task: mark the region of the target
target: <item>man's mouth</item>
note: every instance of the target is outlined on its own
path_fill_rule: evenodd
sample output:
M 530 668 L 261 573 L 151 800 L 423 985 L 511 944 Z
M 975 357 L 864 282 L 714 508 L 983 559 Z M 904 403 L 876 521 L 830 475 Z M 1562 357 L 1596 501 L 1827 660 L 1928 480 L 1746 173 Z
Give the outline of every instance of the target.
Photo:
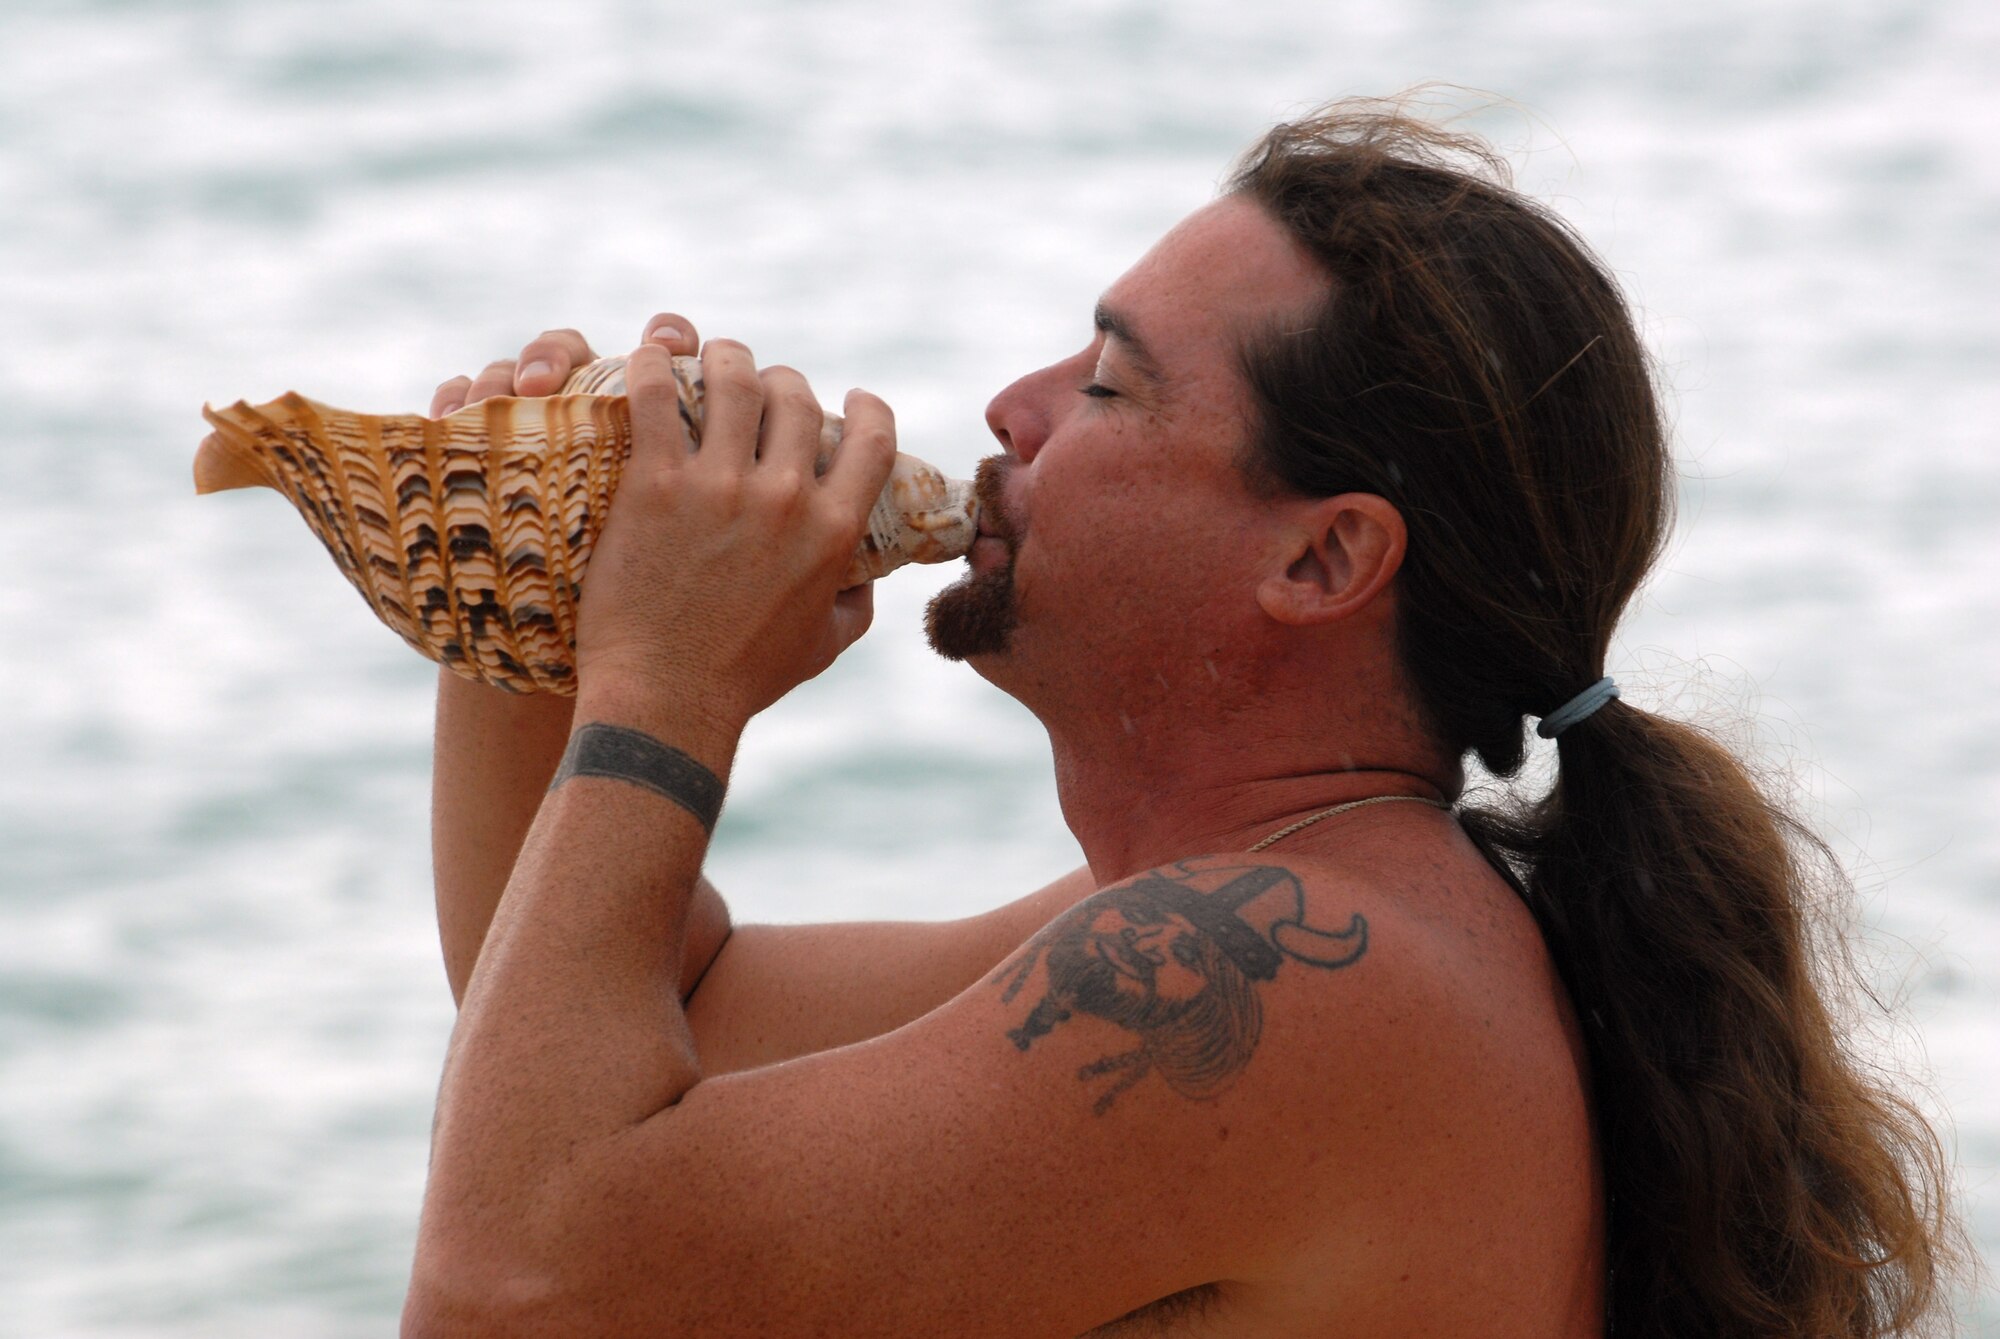
M 1012 551 L 1008 541 L 998 536 L 982 533 L 967 550 L 968 567 L 975 573 L 983 573 L 1007 566 L 1012 562 Z
M 1004 494 L 1005 472 L 1009 464 L 1005 456 L 991 456 L 980 460 L 975 474 L 974 493 L 978 501 L 977 535 L 980 540 L 1000 540 L 1011 548 L 1014 538 L 1014 528 L 1007 513 Z

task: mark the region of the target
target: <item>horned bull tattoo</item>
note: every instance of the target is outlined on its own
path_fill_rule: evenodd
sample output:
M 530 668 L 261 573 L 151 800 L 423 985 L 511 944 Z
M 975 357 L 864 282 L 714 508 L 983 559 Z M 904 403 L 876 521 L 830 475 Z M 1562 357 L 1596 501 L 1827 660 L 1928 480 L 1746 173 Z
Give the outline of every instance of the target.
M 1093 1106 L 1099 1116 L 1108 1111 L 1119 1095 L 1155 1071 L 1183 1098 L 1211 1098 L 1228 1087 L 1248 1062 L 1261 1033 L 1261 1009 L 1255 985 L 1272 980 L 1287 958 L 1323 969 L 1354 964 L 1367 950 L 1367 921 L 1358 912 L 1337 932 L 1305 924 L 1303 887 L 1285 867 L 1184 861 L 1147 873 L 1088 898 L 1047 926 L 989 981 L 1003 986 L 1002 1003 L 1013 1002 L 1039 961 L 1046 961 L 1047 989 L 1021 1024 L 1008 1030 L 1009 1039 L 1024 1052 L 1078 1012 L 1108 1021 L 1136 1035 L 1137 1045 L 1079 1068 L 1080 1082 L 1111 1078 Z

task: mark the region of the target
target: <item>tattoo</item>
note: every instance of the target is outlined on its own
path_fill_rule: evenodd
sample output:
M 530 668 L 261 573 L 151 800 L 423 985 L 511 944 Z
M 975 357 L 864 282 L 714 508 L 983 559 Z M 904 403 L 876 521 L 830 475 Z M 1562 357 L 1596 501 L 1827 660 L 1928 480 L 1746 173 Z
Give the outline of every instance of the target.
M 1220 1286 L 1212 1282 L 1191 1287 L 1152 1301 L 1090 1331 L 1079 1339 L 1138 1339 L 1141 1335 L 1159 1336 L 1181 1333 L 1210 1316 L 1220 1296 Z
M 711 833 L 723 803 L 724 786 L 714 773 L 692 757 L 638 730 L 592 721 L 574 730 L 548 790 L 556 790 L 572 777 L 585 776 L 624 781 L 652 791 L 683 807 Z
M 1137 1045 L 1080 1067 L 1079 1081 L 1110 1080 L 1093 1105 L 1101 1116 L 1119 1095 L 1155 1071 L 1183 1098 L 1210 1098 L 1227 1089 L 1247 1064 L 1262 1031 L 1258 984 L 1273 980 L 1285 959 L 1333 970 L 1357 962 L 1368 949 L 1367 921 L 1355 912 L 1344 930 L 1326 931 L 1305 925 L 1303 884 L 1288 868 L 1271 865 L 1230 865 L 1195 859 L 1163 867 L 1091 896 L 1051 923 L 988 983 L 1003 985 L 1002 1004 L 1013 1002 L 1039 961 L 1046 963 L 1046 991 L 1008 1038 L 1023 1052 L 1079 1012 L 1117 1025 L 1133 1035 Z

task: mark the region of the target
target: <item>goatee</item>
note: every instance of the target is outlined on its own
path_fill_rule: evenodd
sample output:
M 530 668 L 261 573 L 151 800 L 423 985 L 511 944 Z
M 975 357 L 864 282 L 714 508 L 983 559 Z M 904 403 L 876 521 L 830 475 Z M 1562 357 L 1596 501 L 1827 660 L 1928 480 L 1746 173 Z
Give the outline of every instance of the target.
M 981 508 L 982 532 L 1000 538 L 1009 550 L 1004 564 L 985 572 L 973 572 L 934 596 L 926 609 L 926 634 L 932 648 L 943 657 L 960 662 L 973 656 L 1000 654 L 1006 650 L 1016 623 L 1013 577 L 1015 535 L 1000 496 L 1005 458 L 996 456 L 981 460 L 975 476 L 975 492 Z

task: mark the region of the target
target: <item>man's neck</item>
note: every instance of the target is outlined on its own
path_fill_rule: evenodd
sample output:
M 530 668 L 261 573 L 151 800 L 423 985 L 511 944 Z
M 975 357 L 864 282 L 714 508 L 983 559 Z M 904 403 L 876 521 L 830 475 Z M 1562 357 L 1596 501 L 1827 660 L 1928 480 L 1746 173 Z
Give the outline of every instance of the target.
M 1058 791 L 1065 817 L 1100 885 L 1160 864 L 1197 855 L 1244 850 L 1292 821 L 1334 805 L 1380 795 L 1402 794 L 1447 801 L 1455 798 L 1462 779 L 1455 764 L 1445 764 L 1422 749 L 1330 732 L 1312 739 L 1258 731 L 1254 722 L 1241 720 L 1222 733 L 1202 729 L 1200 722 L 1124 719 L 1086 739 L 1067 739 L 1051 731 Z

